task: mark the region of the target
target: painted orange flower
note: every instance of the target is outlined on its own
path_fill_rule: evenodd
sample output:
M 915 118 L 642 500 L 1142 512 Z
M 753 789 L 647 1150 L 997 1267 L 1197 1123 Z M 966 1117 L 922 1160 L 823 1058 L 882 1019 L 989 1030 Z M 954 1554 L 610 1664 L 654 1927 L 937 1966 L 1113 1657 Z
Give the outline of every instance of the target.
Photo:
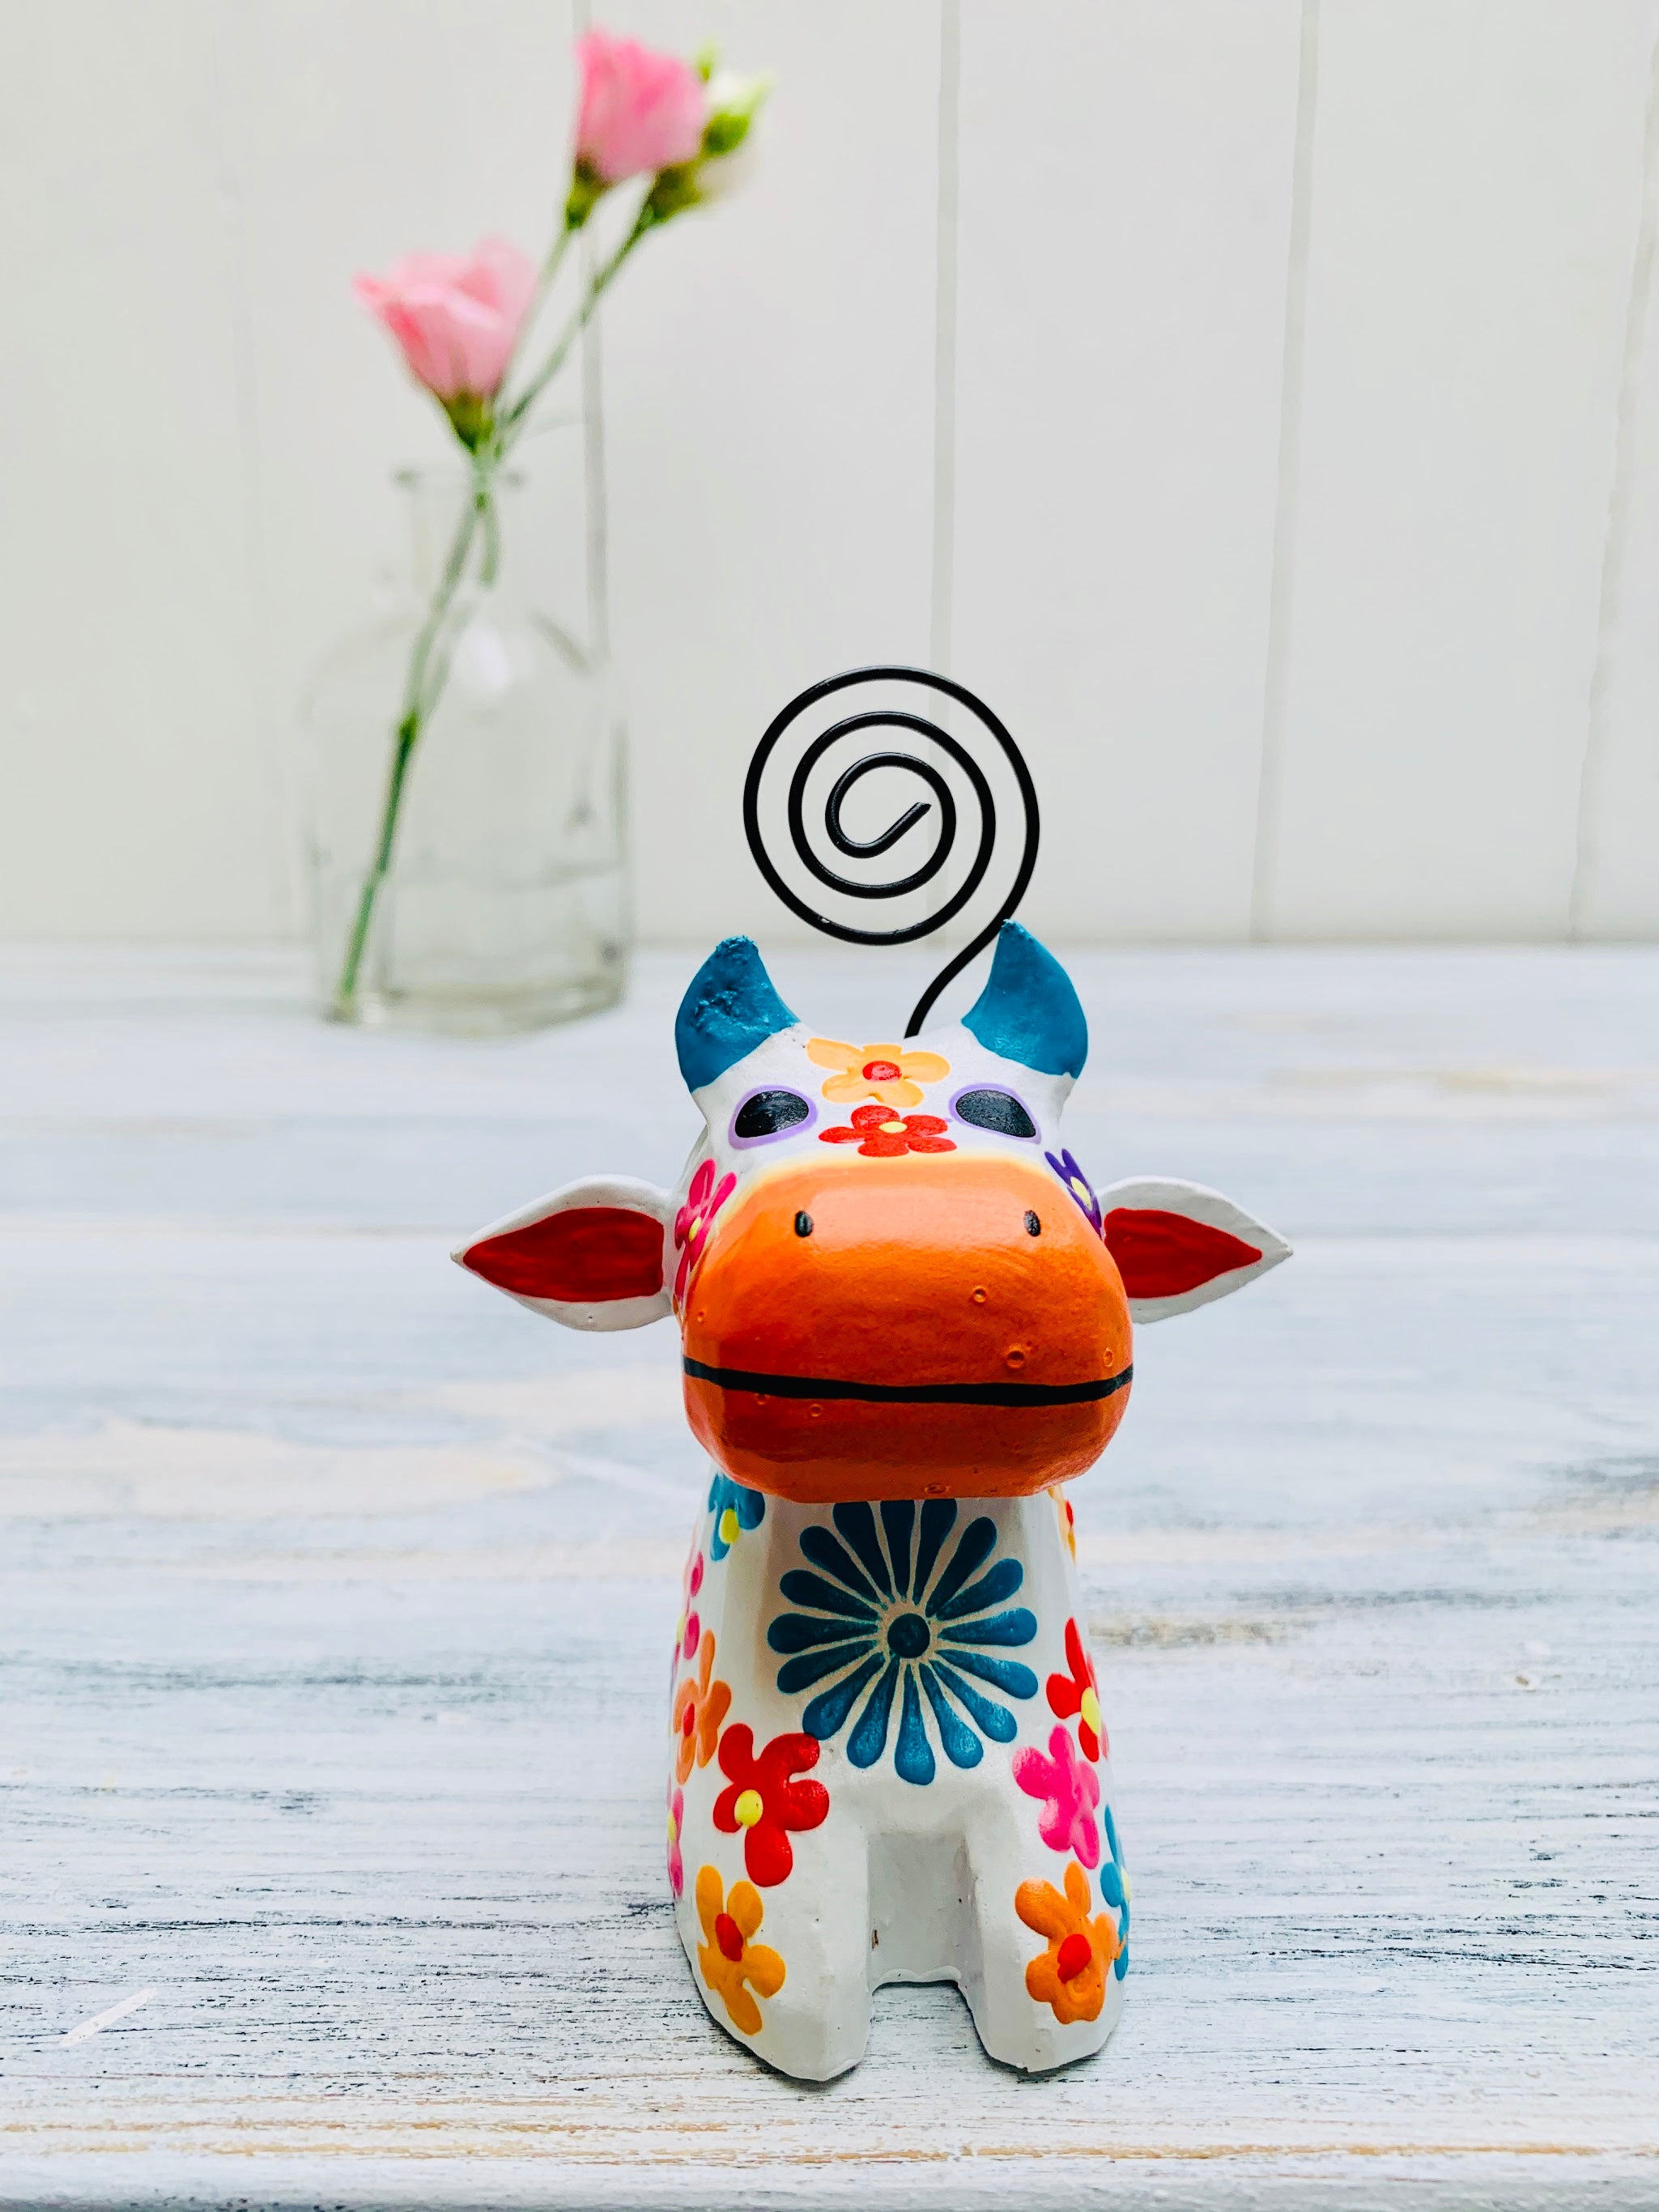
M 743 2034 L 757 2034 L 763 2021 L 755 1997 L 770 1998 L 786 1980 L 785 1961 L 774 1949 L 753 1942 L 764 1914 L 759 1892 L 747 1881 L 736 1881 L 726 1900 L 720 1875 L 713 1866 L 704 1865 L 698 1873 L 695 1894 L 698 1916 L 707 1941 L 698 1948 L 698 1961 L 707 1986 L 721 1998 L 733 2023 Z
M 729 1685 L 711 1679 L 716 1650 L 713 1629 L 704 1628 L 700 1638 L 697 1674 L 683 1679 L 675 1692 L 671 1725 L 677 1738 L 675 1770 L 677 1781 L 684 1784 L 694 1766 L 705 1767 L 715 1755 L 720 1727 L 732 1700 Z
M 938 1054 L 905 1049 L 902 1046 L 882 1044 L 864 1047 L 814 1037 L 808 1045 L 808 1056 L 816 1065 L 836 1071 L 822 1085 L 823 1097 L 841 1105 L 872 1097 L 890 1109 L 915 1107 L 922 1103 L 922 1085 L 944 1080 L 950 1074 L 950 1064 Z
M 1091 1918 L 1092 1898 L 1089 1879 L 1074 1862 L 1066 1868 L 1064 1896 L 1047 1881 L 1027 1881 L 1019 1886 L 1014 1904 L 1020 1921 L 1046 1939 L 1046 1949 L 1028 1963 L 1025 1978 L 1028 1992 L 1036 2002 L 1049 2004 L 1060 2025 L 1097 2019 L 1104 2000 L 1107 1970 L 1118 1954 L 1118 1936 L 1111 1917 L 1105 1912 Z

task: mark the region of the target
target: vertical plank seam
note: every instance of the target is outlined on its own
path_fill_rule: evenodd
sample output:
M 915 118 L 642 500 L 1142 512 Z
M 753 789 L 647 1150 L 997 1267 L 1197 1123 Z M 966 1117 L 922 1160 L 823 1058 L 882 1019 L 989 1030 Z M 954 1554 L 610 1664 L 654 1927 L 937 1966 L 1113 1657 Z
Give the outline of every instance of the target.
M 592 657 L 602 665 L 608 663 L 610 652 L 608 577 L 608 514 L 602 385 L 603 366 L 601 318 L 596 314 L 584 329 L 581 348 L 585 562 L 587 609 L 587 641 Z M 572 0 L 572 44 L 591 27 L 592 0 Z M 583 231 L 579 258 L 580 279 L 585 289 L 594 272 L 590 234 Z
M 584 333 L 582 354 L 586 554 L 589 647 L 594 660 L 602 665 L 608 662 L 610 651 L 608 582 L 608 517 L 602 386 L 603 359 L 600 319 L 596 314 Z M 582 272 L 584 285 L 591 281 L 591 270 L 585 266 Z
M 949 672 L 951 655 L 956 473 L 956 377 L 960 52 L 960 0 L 940 0 L 938 141 L 933 489 L 930 637 L 930 665 L 939 672 Z
M 1577 793 L 1574 850 L 1566 918 L 1566 937 L 1574 943 L 1585 938 L 1597 855 L 1595 824 L 1605 761 L 1612 677 L 1616 662 L 1632 509 L 1639 404 L 1656 235 L 1659 232 L 1659 28 L 1657 25 L 1650 56 L 1644 130 L 1640 204 L 1627 307 L 1614 426 L 1614 446 L 1598 600 L 1595 653 L 1589 693 Z
M 246 619 L 246 676 L 252 733 L 258 751 L 270 830 L 266 836 L 263 870 L 271 910 L 270 936 L 283 942 L 297 936 L 303 902 L 300 861 L 302 835 L 291 747 L 274 726 L 266 611 L 270 605 L 269 568 L 263 516 L 256 357 L 249 290 L 250 278 L 246 193 L 230 154 L 232 141 L 226 110 L 226 76 L 222 46 L 227 12 L 210 4 L 205 11 L 211 98 L 210 127 L 216 183 L 225 221 L 229 281 L 228 310 L 236 432 Z
M 1271 569 L 1262 723 L 1253 854 L 1249 935 L 1258 942 L 1271 934 L 1273 890 L 1278 856 L 1299 488 L 1300 437 L 1318 75 L 1319 0 L 1302 0 L 1281 375 L 1281 396 L 1274 529 Z

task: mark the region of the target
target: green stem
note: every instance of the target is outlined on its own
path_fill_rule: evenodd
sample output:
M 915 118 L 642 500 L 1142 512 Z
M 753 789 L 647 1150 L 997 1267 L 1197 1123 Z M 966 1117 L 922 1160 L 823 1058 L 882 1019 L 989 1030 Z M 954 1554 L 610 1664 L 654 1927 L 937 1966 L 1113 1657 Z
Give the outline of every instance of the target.
M 365 876 L 336 993 L 334 1012 L 347 1018 L 356 1011 L 362 964 L 380 892 L 391 869 L 404 791 L 410 763 L 423 729 L 441 697 L 450 666 L 447 653 L 440 658 L 434 674 L 434 656 L 463 577 L 475 536 L 483 528 L 480 582 L 493 583 L 499 562 L 499 533 L 493 495 L 493 474 L 521 434 L 530 409 L 563 364 L 604 294 L 633 249 L 659 220 L 648 200 L 617 250 L 597 270 L 574 316 L 545 361 L 515 400 L 497 416 L 493 437 L 473 454 L 474 492 L 461 518 L 425 621 L 412 649 L 401 715 L 397 726 L 375 854 Z M 539 282 L 532 314 L 553 280 L 572 234 L 567 226 L 551 248 Z
M 494 586 L 497 577 L 501 556 L 501 540 L 498 507 L 490 492 L 487 471 L 480 477 L 475 497 L 475 510 L 480 520 L 482 533 L 479 582 L 487 588 Z
M 590 319 L 602 295 L 633 249 L 654 225 L 656 218 L 647 204 L 617 251 L 598 270 L 580 305 L 559 341 L 526 386 L 499 418 L 498 450 L 502 456 L 510 451 L 520 434 L 529 409 L 562 366 L 576 340 Z
M 502 379 L 503 385 L 515 365 L 518 351 L 529 337 L 554 283 L 574 233 L 567 223 L 562 225 L 539 271 L 530 304 L 520 323 L 514 352 Z
M 448 672 L 447 657 L 440 663 L 435 682 L 428 683 L 434 651 L 464 577 L 473 540 L 482 522 L 486 538 L 483 581 L 493 581 L 499 547 L 493 495 L 493 461 L 474 459 L 474 489 L 457 526 L 428 614 L 412 648 L 401 714 L 398 722 L 375 853 L 364 878 L 335 997 L 334 1010 L 338 1018 L 348 1018 L 356 1011 L 362 967 L 379 897 L 391 867 L 405 782 L 416 745 L 441 696 Z

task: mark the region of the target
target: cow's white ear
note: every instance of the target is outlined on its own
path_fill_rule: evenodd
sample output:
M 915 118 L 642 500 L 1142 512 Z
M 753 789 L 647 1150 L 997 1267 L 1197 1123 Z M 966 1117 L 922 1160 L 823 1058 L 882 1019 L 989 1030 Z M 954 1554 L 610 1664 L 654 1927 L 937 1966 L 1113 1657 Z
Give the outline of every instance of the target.
M 574 1182 L 493 1224 L 453 1250 L 455 1261 L 536 1311 L 578 1329 L 607 1331 L 638 1327 L 670 1314 L 672 1304 L 665 1282 L 664 1248 L 672 1208 L 668 1194 L 633 1177 L 594 1177 Z
M 1149 1178 L 1122 1181 L 1099 1193 L 1105 1241 L 1123 1279 L 1133 1321 L 1152 1322 L 1187 1310 L 1241 1288 L 1290 1255 L 1290 1244 L 1217 1191 L 1188 1182 Z

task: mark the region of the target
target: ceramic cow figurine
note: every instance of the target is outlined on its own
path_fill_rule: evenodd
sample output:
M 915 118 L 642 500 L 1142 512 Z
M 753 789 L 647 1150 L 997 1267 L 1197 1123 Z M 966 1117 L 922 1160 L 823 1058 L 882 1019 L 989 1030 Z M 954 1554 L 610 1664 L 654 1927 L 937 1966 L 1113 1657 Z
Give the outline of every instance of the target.
M 705 1125 L 674 1194 L 619 1177 L 576 1182 L 481 1233 L 457 1259 L 537 1310 L 580 1329 L 625 1328 L 672 1314 L 681 1328 L 686 1412 L 714 1468 L 690 1548 L 672 1701 L 668 1869 L 681 1939 L 714 2018 L 788 2075 L 824 2080 L 854 2064 L 865 2048 L 872 1990 L 889 1981 L 957 1981 L 989 2054 L 1018 2069 L 1048 2069 L 1099 2049 L 1121 2009 L 1131 1911 L 1063 1484 L 1097 1460 L 1121 1419 L 1130 1390 L 1132 1322 L 1173 1314 L 1241 1286 L 1286 1255 L 1285 1243 L 1212 1190 L 1164 1180 L 1093 1188 L 1060 1136 L 1060 1110 L 1086 1053 L 1085 1015 L 1060 963 L 1014 922 L 1002 927 L 987 988 L 963 1019 L 901 1045 L 820 1036 L 783 1005 L 748 939 L 722 943 L 692 981 L 676 1023 L 679 1066 Z

